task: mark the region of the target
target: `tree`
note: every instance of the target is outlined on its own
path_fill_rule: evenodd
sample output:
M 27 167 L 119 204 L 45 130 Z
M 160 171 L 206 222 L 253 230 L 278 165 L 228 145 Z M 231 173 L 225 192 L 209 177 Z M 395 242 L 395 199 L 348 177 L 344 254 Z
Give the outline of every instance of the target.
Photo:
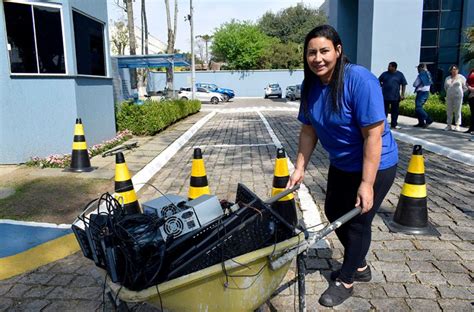
M 300 3 L 295 6 L 284 9 L 275 14 L 271 12 L 267 12 L 259 19 L 258 24 L 259 29 L 266 35 L 279 38 L 283 43 L 294 42 L 303 45 L 306 34 L 316 26 L 327 23 L 327 18 L 323 11 L 317 9 L 313 9 Z
M 268 50 L 263 59 L 266 68 L 277 69 L 292 69 L 303 68 L 303 58 L 302 54 L 303 49 L 302 45 L 292 42 L 284 43 L 280 42 L 278 38 L 272 38 L 273 40 L 272 48 Z
M 466 43 L 464 43 L 463 48 L 463 62 L 471 67 L 474 67 L 474 26 L 470 26 L 472 27 L 468 27 L 465 31 Z
M 211 48 L 216 61 L 223 61 L 227 63 L 227 68 L 240 70 L 255 69 L 259 69 L 264 68 L 264 64 L 261 62 L 265 55 L 267 49 L 270 49 L 272 40 L 258 29 L 258 27 L 250 22 L 242 22 L 234 20 L 224 24 L 216 30 Z
M 210 62 L 208 45 L 211 41 L 213 37 L 213 36 L 206 34 L 204 35 L 197 35 L 196 38 L 199 39 L 205 43 L 205 59 L 201 54 L 201 60 L 205 60 L 205 61 L 208 67 Z M 198 42 L 197 44 L 199 44 Z
M 125 49 L 128 44 L 129 41 L 128 36 L 128 32 L 126 22 L 123 20 L 118 20 L 113 23 L 113 29 L 111 38 L 112 46 L 112 52 L 117 55 L 124 55 L 125 53 Z
M 128 38 L 129 36 L 129 49 L 130 55 L 136 55 L 136 40 L 134 28 L 133 4 L 133 0 L 115 0 L 115 4 L 119 7 L 123 9 L 127 14 Z M 130 82 L 132 90 L 137 88 L 137 77 L 135 69 L 130 69 Z
M 141 54 L 149 55 L 148 54 L 148 28 L 146 12 L 145 0 L 141 0 L 141 13 L 142 43 L 141 42 L 142 49 Z
M 174 1 L 174 24 L 171 23 L 171 16 L 170 11 L 169 0 L 164 0 L 166 9 L 167 21 L 168 32 L 167 51 L 168 54 L 174 54 L 174 47 L 176 38 L 177 26 L 177 19 L 178 7 L 177 0 Z M 167 66 L 166 77 L 166 83 L 167 89 L 171 89 L 173 87 L 172 83 L 173 79 L 173 69 Z

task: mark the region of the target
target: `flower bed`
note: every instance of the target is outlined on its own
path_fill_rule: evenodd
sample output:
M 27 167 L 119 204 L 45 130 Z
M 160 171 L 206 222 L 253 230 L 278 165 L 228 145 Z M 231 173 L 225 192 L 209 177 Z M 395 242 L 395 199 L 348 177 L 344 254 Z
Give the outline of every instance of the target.
M 38 157 L 33 157 L 30 161 L 26 162 L 26 166 L 33 166 L 43 168 L 66 168 L 70 166 L 71 162 L 71 154 L 54 154 L 44 158 Z M 132 132 L 128 130 L 122 130 L 124 131 L 119 131 L 115 137 L 109 140 L 103 142 L 99 144 L 94 145 L 88 149 L 88 153 L 90 158 L 100 154 L 128 140 L 132 137 Z

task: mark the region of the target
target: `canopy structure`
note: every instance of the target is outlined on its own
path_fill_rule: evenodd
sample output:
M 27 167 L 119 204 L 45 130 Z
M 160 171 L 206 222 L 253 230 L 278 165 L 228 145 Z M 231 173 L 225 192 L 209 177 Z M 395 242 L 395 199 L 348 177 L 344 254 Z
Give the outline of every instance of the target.
M 183 66 L 190 66 L 189 62 L 186 62 L 184 54 L 155 54 L 151 55 L 138 55 L 116 56 L 118 63 L 118 68 L 155 68 Z

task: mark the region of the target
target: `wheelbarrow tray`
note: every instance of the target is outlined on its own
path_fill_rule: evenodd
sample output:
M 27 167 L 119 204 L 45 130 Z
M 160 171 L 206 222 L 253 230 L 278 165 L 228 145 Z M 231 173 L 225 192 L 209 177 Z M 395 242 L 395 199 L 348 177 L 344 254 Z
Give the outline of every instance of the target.
M 122 300 L 126 302 L 146 302 L 158 308 L 162 305 L 165 310 L 174 311 L 253 311 L 262 305 L 274 292 L 278 288 L 289 269 L 291 261 L 289 261 L 277 269 L 272 270 L 269 265 L 271 256 L 272 260 L 301 244 L 305 239 L 304 234 L 300 234 L 277 244 L 256 250 L 198 271 L 162 283 L 140 291 L 132 291 L 120 285 L 110 281 L 108 284 L 112 291 Z

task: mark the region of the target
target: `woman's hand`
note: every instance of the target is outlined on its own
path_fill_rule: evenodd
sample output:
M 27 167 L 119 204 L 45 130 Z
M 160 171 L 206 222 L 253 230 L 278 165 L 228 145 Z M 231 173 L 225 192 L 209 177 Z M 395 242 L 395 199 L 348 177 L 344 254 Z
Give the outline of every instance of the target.
M 295 170 L 291 176 L 290 177 L 286 187 L 287 189 L 291 188 L 297 184 L 301 183 L 303 181 L 304 177 L 304 169 L 295 169 Z
M 356 202 L 355 206 L 361 206 L 362 210 L 361 214 L 362 213 L 366 213 L 372 209 L 373 205 L 373 200 L 374 196 L 373 185 L 370 184 L 365 182 L 361 182 L 357 194 Z

